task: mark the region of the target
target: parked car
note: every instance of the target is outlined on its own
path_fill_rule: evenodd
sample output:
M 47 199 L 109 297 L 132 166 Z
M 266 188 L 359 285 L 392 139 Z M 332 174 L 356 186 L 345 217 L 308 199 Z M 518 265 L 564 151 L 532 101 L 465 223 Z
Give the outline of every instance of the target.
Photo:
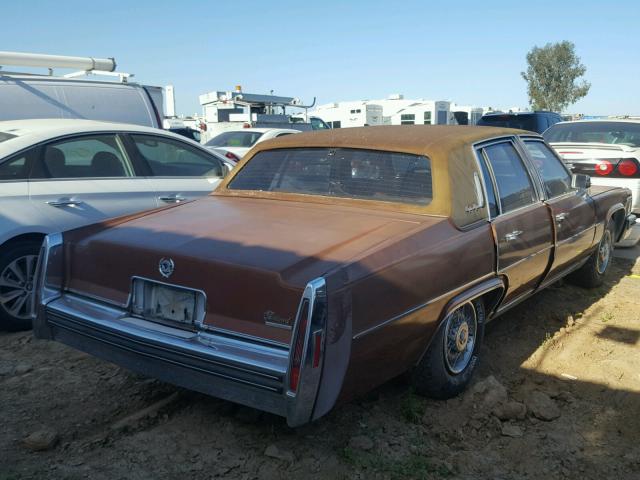
M 179 126 L 175 128 L 169 128 L 168 131 L 186 137 L 199 143 L 201 139 L 201 135 L 200 131 L 192 128 L 184 127 L 180 128 Z
M 221 133 L 205 143 L 206 147 L 225 156 L 232 161 L 237 162 L 256 144 L 263 141 L 288 135 L 300 133 L 300 130 L 290 129 L 262 128 L 244 128 L 246 129 L 226 131 Z
M 582 120 L 558 123 L 544 133 L 545 138 L 574 172 L 589 175 L 593 184 L 619 186 L 631 189 L 633 196 L 632 211 L 640 215 L 640 120 Z
M 192 199 L 207 194 L 214 189 L 230 166 L 225 166 L 226 159 L 182 137 L 157 129 L 130 125 L 82 120 L 47 119 L 0 122 L 0 328 L 15 330 L 30 327 L 31 297 L 36 260 L 44 234 L 75 228 L 125 214 L 151 209 Z
M 38 311 L 34 334 L 39 338 L 54 339 L 139 372 L 195 390 L 281 415 L 294 427 L 323 416 L 338 403 L 362 393 L 410 369 L 416 391 L 439 398 L 455 396 L 468 385 L 477 365 L 486 322 L 568 274 L 583 286 L 599 286 L 611 262 L 613 242 L 627 232 L 631 192 L 619 187 L 589 187 L 587 175 L 572 175 L 540 136 L 507 129 L 455 126 L 384 126 L 298 134 L 258 144 L 209 197 L 176 207 L 47 237 L 40 261 Z
M 557 113 L 548 111 L 536 111 L 532 112 L 526 112 L 504 113 L 500 112 L 484 114 L 477 123 L 478 126 L 488 126 L 520 129 L 539 133 L 543 133 L 546 129 L 558 122 L 562 121 L 561 115 Z

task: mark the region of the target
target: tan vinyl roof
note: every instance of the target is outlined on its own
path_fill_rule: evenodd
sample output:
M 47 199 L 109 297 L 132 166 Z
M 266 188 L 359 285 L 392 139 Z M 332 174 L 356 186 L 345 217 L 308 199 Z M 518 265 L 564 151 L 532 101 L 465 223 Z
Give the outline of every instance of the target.
M 521 130 L 503 128 L 478 126 L 418 125 L 402 125 L 400 126 L 372 126 L 368 127 L 336 129 L 301 133 L 294 136 L 286 136 L 263 142 L 257 145 L 252 152 L 280 148 L 303 147 L 332 147 L 357 148 L 411 153 L 425 155 L 435 161 L 438 153 L 499 136 L 527 133 Z
M 458 226 L 470 224 L 486 215 L 487 206 L 475 208 L 474 204 L 477 200 L 474 179 L 474 173 L 481 177 L 472 147 L 476 143 L 498 138 L 524 134 L 540 136 L 534 133 L 521 130 L 494 127 L 456 126 L 403 125 L 399 126 L 379 126 L 337 129 L 309 132 L 281 137 L 256 144 L 212 194 L 216 195 L 260 197 L 287 200 L 296 200 L 369 206 L 410 213 L 450 216 Z M 349 148 L 400 152 L 428 156 L 432 165 L 432 200 L 426 207 L 365 199 L 348 199 L 295 193 L 229 190 L 227 186 L 233 178 L 257 153 L 267 150 L 308 147 L 327 148 Z

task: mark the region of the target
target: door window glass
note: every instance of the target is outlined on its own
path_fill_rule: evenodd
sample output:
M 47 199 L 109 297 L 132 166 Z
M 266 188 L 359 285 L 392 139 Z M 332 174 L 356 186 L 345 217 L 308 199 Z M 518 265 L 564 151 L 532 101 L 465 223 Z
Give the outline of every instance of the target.
M 26 180 L 28 177 L 28 167 L 27 156 L 23 155 L 17 158 L 11 159 L 0 164 L 0 181 L 5 180 Z
M 214 156 L 197 150 L 186 144 L 176 141 L 155 136 L 141 135 L 130 135 L 143 158 L 148 163 L 152 176 L 175 177 L 184 177 L 223 176 L 223 167 L 221 162 Z
M 549 198 L 559 196 L 572 190 L 571 183 L 571 176 L 568 171 L 559 159 L 550 150 L 546 145 L 538 141 L 524 141 L 525 145 L 533 161 L 533 163 L 540 173 L 543 180 L 546 193 Z
M 44 146 L 41 164 L 34 171 L 32 178 L 110 178 L 133 177 L 133 171 L 122 146 L 116 135 L 94 135 L 60 141 Z
M 485 147 L 484 150 L 493 171 L 496 182 L 503 213 L 508 212 L 533 203 L 537 200 L 531 180 L 520 157 L 512 143 L 506 142 Z

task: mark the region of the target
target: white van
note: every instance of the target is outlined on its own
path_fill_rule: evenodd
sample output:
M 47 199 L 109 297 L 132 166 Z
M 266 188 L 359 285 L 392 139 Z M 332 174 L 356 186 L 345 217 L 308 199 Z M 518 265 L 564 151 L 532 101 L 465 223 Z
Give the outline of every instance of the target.
M 146 86 L 128 81 L 131 75 L 114 71 L 116 66 L 114 59 L 96 59 L 89 57 L 76 57 L 0 52 L 0 121 L 11 120 L 56 118 L 107 121 L 132 124 L 162 129 L 164 113 L 163 91 L 161 87 Z M 48 68 L 50 75 L 39 74 L 8 72 L 6 65 Z M 53 75 L 53 68 L 79 68 L 79 71 L 62 76 Z M 89 74 L 117 79 L 115 81 L 89 78 Z
M 0 70 L 0 121 L 9 120 L 56 118 L 108 121 L 133 124 L 158 128 L 162 128 L 163 106 L 162 88 L 145 86 L 134 83 L 120 83 L 88 79 L 72 79 L 60 77 L 33 75 L 5 74 Z

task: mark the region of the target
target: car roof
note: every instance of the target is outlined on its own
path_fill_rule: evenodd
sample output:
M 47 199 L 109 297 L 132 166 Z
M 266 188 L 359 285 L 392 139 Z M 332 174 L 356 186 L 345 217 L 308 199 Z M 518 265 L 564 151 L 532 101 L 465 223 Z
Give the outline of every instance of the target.
M 456 148 L 502 136 L 525 134 L 539 137 L 537 133 L 514 129 L 485 126 L 405 125 L 397 126 L 375 126 L 312 131 L 267 140 L 256 145 L 253 151 L 287 148 L 322 147 L 351 148 L 411 153 L 433 157 L 442 152 L 450 151 Z
M 109 132 L 113 131 L 158 134 L 184 141 L 200 146 L 198 143 L 191 141 L 185 137 L 163 130 L 139 125 L 113 122 L 78 119 L 35 119 L 0 121 L 0 132 L 15 135 L 15 137 L 0 143 L 0 158 L 21 150 L 35 144 L 55 138 L 76 134 L 99 132 Z
M 583 123 L 619 123 L 617 122 L 624 123 L 640 123 L 640 119 L 632 119 L 626 118 L 622 119 L 616 118 L 604 118 L 602 119 L 585 119 L 559 122 L 554 125 L 561 125 Z

